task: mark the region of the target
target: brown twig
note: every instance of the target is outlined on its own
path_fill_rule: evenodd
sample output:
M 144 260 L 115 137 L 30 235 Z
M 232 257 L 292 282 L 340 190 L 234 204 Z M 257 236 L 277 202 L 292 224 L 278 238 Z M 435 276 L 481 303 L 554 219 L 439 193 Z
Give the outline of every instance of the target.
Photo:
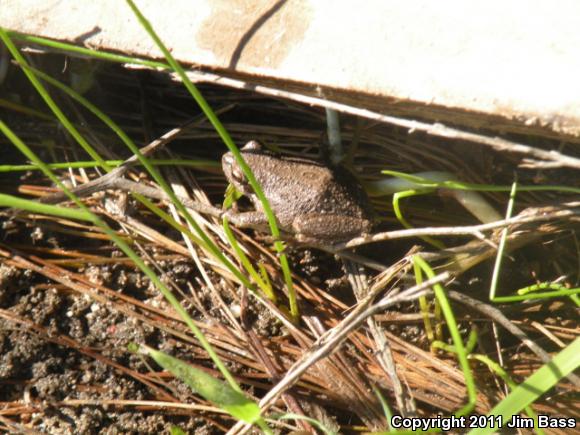
M 250 90 L 262 94 L 297 101 L 305 104 L 318 106 L 357 116 L 406 128 L 411 132 L 416 131 L 421 131 L 434 136 L 466 141 L 488 146 L 499 152 L 507 152 L 525 155 L 551 164 L 551 168 L 558 167 L 566 167 L 580 169 L 580 159 L 566 155 L 554 150 L 548 151 L 497 137 L 491 137 L 480 134 L 468 132 L 446 126 L 440 123 L 433 124 L 386 115 L 376 112 L 324 99 L 281 90 L 219 75 L 215 73 L 204 72 L 199 70 L 188 72 L 188 76 L 194 81 L 213 83 L 238 89 Z M 176 81 L 176 75 L 172 75 Z

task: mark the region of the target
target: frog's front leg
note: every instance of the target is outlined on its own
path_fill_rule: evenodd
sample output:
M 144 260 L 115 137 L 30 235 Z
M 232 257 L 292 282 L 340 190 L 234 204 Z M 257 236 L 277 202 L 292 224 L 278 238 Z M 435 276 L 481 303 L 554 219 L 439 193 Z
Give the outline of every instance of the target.
M 292 224 L 294 234 L 299 241 L 306 243 L 311 242 L 333 244 L 369 233 L 372 229 L 372 225 L 369 220 L 360 218 L 341 215 L 323 214 L 309 214 L 295 219 Z
M 222 216 L 227 218 L 232 224 L 239 228 L 249 228 L 254 229 L 263 230 L 268 228 L 268 221 L 266 216 L 263 212 L 259 211 L 238 212 L 234 210 L 230 209 L 222 213 Z

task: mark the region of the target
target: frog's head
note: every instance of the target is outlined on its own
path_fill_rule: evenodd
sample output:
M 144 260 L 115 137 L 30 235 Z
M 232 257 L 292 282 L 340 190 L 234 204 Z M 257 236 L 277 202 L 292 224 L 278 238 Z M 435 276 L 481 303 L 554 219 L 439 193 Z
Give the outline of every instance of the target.
M 245 195 L 252 193 L 253 191 L 241 168 L 237 162 L 234 156 L 231 152 L 227 152 L 222 157 L 222 168 L 227 179 L 238 191 Z M 255 175 L 255 160 L 264 153 L 264 148 L 262 144 L 256 141 L 250 141 L 240 149 L 241 154 L 248 165 Z

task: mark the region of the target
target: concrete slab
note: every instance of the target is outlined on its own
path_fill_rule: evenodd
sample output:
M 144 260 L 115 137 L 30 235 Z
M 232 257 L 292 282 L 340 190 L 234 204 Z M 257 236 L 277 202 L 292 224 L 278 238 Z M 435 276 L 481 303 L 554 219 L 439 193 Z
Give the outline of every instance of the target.
M 512 129 L 520 126 L 542 134 L 580 136 L 580 3 L 573 0 L 562 0 L 555 4 L 547 0 L 513 1 L 490 0 L 482 2 L 416 0 L 411 2 L 388 0 L 347 1 L 283 0 L 137 0 L 138 5 L 179 61 L 200 68 L 243 77 L 254 82 L 264 81 L 312 95 L 323 95 L 342 102 L 385 112 L 461 124 Z M 158 59 L 161 55 L 124 2 L 117 0 L 82 2 L 71 0 L 0 0 L 0 25 L 12 30 L 145 57 Z

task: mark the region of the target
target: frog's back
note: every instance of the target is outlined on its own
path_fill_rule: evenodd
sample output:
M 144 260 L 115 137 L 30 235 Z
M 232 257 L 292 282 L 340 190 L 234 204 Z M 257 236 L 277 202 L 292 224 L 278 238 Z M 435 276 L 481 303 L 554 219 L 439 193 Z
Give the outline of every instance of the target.
M 341 215 L 351 217 L 372 220 L 372 209 L 366 194 L 354 176 L 347 170 L 343 168 L 329 168 L 317 162 L 309 160 L 289 157 L 279 157 L 272 155 L 264 154 L 260 155 L 246 156 L 253 160 L 251 167 L 261 169 L 254 173 L 279 220 L 283 225 L 288 224 L 298 215 L 315 214 Z

